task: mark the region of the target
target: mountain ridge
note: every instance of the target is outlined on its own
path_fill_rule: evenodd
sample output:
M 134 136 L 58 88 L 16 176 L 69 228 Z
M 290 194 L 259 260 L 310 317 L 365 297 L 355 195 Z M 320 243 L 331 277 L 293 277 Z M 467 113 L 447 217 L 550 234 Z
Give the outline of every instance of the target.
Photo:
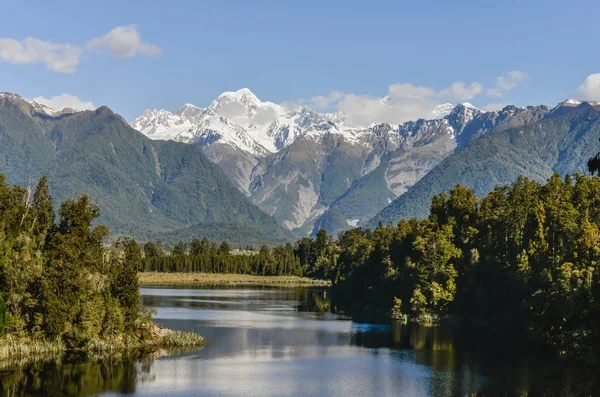
M 369 221 L 367 226 L 374 227 L 380 222 L 396 222 L 401 219 L 414 217 L 423 218 L 427 216 L 432 197 L 449 189 L 459 183 L 474 190 L 477 195 L 486 194 L 496 186 L 512 183 L 520 174 L 542 182 L 556 172 L 563 174 L 578 172 L 586 172 L 585 160 L 598 152 L 595 143 L 600 133 L 600 102 L 565 100 L 552 109 L 546 107 L 546 113 L 541 119 L 519 126 L 515 126 L 486 135 L 471 141 L 468 145 L 449 156 L 412 187 Z
M 15 94 L 1 94 L 0 99 L 0 171 L 6 174 L 9 182 L 29 186 L 32 180 L 46 173 L 50 182 L 51 193 L 57 202 L 85 192 L 101 206 L 100 222 L 106 224 L 114 233 L 130 235 L 144 240 L 160 234 L 176 237 L 177 231 L 200 225 L 196 230 L 197 234 L 238 243 L 282 242 L 292 240 L 293 236 L 279 227 L 273 218 L 265 214 L 232 185 L 221 169 L 210 161 L 199 147 L 170 141 L 153 141 L 134 129 L 120 116 L 104 106 L 93 111 L 71 112 L 58 112 L 37 106 Z M 237 225 L 236 233 L 232 233 L 231 225 Z
M 410 136 L 420 128 L 414 121 L 395 126 L 385 123 L 374 124 L 370 127 L 352 127 L 345 124 L 345 115 L 341 113 L 319 113 L 307 107 L 299 106 L 284 107 L 270 102 L 262 102 L 247 88 L 236 91 L 223 93 L 205 109 L 186 104 L 172 114 L 163 110 L 147 111 L 130 124 L 152 138 L 167 138 L 201 146 L 212 161 L 220 165 L 231 180 L 264 211 L 275 216 L 279 223 L 299 235 L 310 234 L 318 220 L 335 200 L 342 196 L 353 183 L 379 166 L 381 157 L 403 145 L 410 145 L 414 138 Z M 440 117 L 454 112 L 468 118 L 472 112 L 481 112 L 470 104 L 458 105 L 442 104 L 435 110 Z M 262 131 L 252 122 L 258 116 L 270 113 L 271 118 L 261 124 Z M 395 198 L 399 189 L 395 184 L 389 191 L 390 199 Z M 334 175 L 328 168 L 349 174 L 341 178 Z M 447 125 L 448 134 L 452 136 L 452 129 L 461 127 Z M 326 145 L 333 141 L 337 142 L 337 149 Z M 345 169 L 340 168 L 343 163 L 353 165 Z M 378 201 L 377 211 L 385 204 Z M 375 215 L 371 209 L 365 217 Z M 425 165 L 425 171 L 434 165 Z M 189 116 L 181 117 L 188 110 Z

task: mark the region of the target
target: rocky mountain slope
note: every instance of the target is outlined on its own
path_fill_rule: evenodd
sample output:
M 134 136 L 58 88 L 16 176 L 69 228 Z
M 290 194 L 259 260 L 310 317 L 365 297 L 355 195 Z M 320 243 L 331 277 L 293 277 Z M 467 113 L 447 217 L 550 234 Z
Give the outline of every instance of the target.
M 459 184 L 474 189 L 477 195 L 486 194 L 496 186 L 512 183 L 520 174 L 543 182 L 555 172 L 563 174 L 577 172 L 585 173 L 587 160 L 598 152 L 598 139 L 600 135 L 600 103 L 568 100 L 551 109 L 547 107 L 529 108 L 508 119 L 497 131 L 473 140 L 462 149 L 454 152 L 434 168 L 411 188 L 379 213 L 369 222 L 369 226 L 376 226 L 378 222 L 396 222 L 400 219 L 414 217 L 427 217 L 432 196 Z M 488 114 L 483 122 L 487 123 L 495 114 Z
M 232 242 L 257 243 L 289 241 L 294 237 L 279 226 L 276 221 L 250 202 L 206 156 L 199 147 L 171 141 L 154 141 L 135 130 L 121 117 L 106 107 L 101 107 L 94 111 L 75 112 L 68 109 L 58 112 L 12 94 L 2 93 L 0 97 L 0 173 L 5 173 L 9 182 L 29 186 L 43 174 L 47 175 L 51 184 L 51 193 L 57 203 L 85 191 L 101 207 L 100 222 L 107 225 L 114 233 L 132 235 L 144 240 L 159 235 L 176 239 L 180 231 L 219 240 L 227 239 Z
M 261 101 L 246 88 L 238 91 L 223 93 L 205 109 L 186 104 L 173 114 L 162 110 L 146 111 L 131 124 L 151 138 L 172 139 L 201 146 L 209 158 L 221 167 L 229 178 L 264 211 L 274 216 L 280 224 L 300 235 L 307 235 L 322 227 L 333 233 L 345 228 L 364 224 L 391 202 L 413 185 L 450 154 L 473 139 L 492 131 L 524 124 L 543 116 L 545 107 L 516 108 L 512 106 L 496 112 L 483 112 L 466 103 L 454 107 L 448 104 L 440 105 L 435 112 L 438 117 L 432 120 L 420 120 L 397 125 L 381 124 L 364 128 L 346 125 L 347 115 L 339 113 L 322 114 L 302 106 L 284 106 Z

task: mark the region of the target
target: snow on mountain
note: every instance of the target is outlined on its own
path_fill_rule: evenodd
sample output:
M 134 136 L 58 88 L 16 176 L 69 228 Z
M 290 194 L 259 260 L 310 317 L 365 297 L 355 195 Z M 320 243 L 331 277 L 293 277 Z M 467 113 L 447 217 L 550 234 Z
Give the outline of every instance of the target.
M 0 98 L 6 98 L 10 100 L 23 101 L 30 105 L 32 109 L 36 112 L 45 114 L 54 117 L 64 114 L 72 113 L 76 113 L 76 110 L 69 108 L 65 108 L 61 110 L 57 110 L 44 105 L 30 99 L 24 98 L 17 94 L 5 92 L 0 92 Z
M 432 114 L 434 119 L 442 118 L 450 113 L 454 107 L 455 106 L 449 103 L 444 103 L 446 104 L 441 104 L 436 106 L 433 111 Z
M 372 129 L 356 128 L 345 124 L 346 115 L 339 113 L 320 113 L 303 106 L 284 106 L 270 102 L 262 102 L 247 87 L 236 91 L 223 93 L 206 108 L 200 108 L 190 104 L 186 104 L 173 113 L 166 110 L 148 110 L 130 123 L 133 127 L 153 139 L 173 140 L 207 146 L 217 142 L 230 145 L 258 157 L 263 157 L 270 153 L 274 153 L 288 146 L 301 136 L 319 136 L 324 133 L 330 132 L 342 135 L 349 141 L 354 142 Z M 442 118 L 451 112 L 454 107 L 450 104 L 442 104 L 435 107 L 432 118 Z
M 151 139 L 170 140 L 185 142 L 189 141 L 194 136 L 190 133 L 194 125 L 188 118 L 179 114 L 175 114 L 165 110 L 155 110 L 146 110 L 141 116 L 137 118 L 131 123 L 132 127 L 142 132 Z

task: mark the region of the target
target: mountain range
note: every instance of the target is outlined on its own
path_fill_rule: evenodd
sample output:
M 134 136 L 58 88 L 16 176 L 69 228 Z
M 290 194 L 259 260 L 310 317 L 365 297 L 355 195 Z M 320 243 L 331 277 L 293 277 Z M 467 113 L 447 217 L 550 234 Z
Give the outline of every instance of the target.
M 477 195 L 487 194 L 496 187 L 513 183 L 520 174 L 544 183 L 554 172 L 562 175 L 587 172 L 587 160 L 598 152 L 600 145 L 597 140 L 600 136 L 600 103 L 568 100 L 553 108 L 544 106 L 528 108 L 521 112 L 523 124 L 518 126 L 513 123 L 472 141 L 462 149 L 450 155 L 434 168 L 408 191 L 399 197 L 370 221 L 368 226 L 374 227 L 380 222 L 396 222 L 403 218 L 417 217 L 422 218 L 428 215 L 431 198 L 441 192 L 447 191 L 457 183 L 473 189 Z
M 393 208 L 416 193 L 404 194 L 426 182 L 419 182 L 449 156 L 460 153 L 466 146 L 483 136 L 540 122 L 553 111 L 547 106 L 530 106 L 526 108 L 509 106 L 497 111 L 483 111 L 467 103 L 457 105 L 443 104 L 436 108 L 431 120 L 410 121 L 397 125 L 382 123 L 364 127 L 348 124 L 348 115 L 341 113 L 319 113 L 307 107 L 296 105 L 283 106 L 269 102 L 261 102 L 248 88 L 232 92 L 224 92 L 205 109 L 188 104 L 173 113 L 163 110 L 148 110 L 131 122 L 132 126 L 152 139 L 170 139 L 200 146 L 211 160 L 220 166 L 226 174 L 251 201 L 276 219 L 279 224 L 300 236 L 314 234 L 321 227 L 332 233 L 355 226 L 373 225 L 372 221 L 386 220 L 391 213 L 424 216 L 422 208 L 428 208 L 431 197 L 439 191 L 419 196 L 420 204 L 410 203 L 411 209 L 404 212 L 383 210 L 394 201 Z M 572 107 L 581 103 L 576 101 L 568 101 L 556 107 Z M 453 177 L 447 174 L 445 181 L 452 183 Z M 477 192 L 485 194 L 486 187 Z
M 455 149 L 462 125 L 470 119 L 476 109 L 467 103 L 454 108 L 449 104 L 438 105 L 433 114 L 440 116 L 451 114 L 451 118 L 424 123 L 409 123 L 399 126 L 382 124 L 365 127 L 349 125 L 345 113 L 319 113 L 307 107 L 296 105 L 283 105 L 260 101 L 248 88 L 233 92 L 224 92 L 206 108 L 186 104 L 173 113 L 163 110 L 148 110 L 131 122 L 131 126 L 153 139 L 169 139 L 202 147 L 209 158 L 221 167 L 227 176 L 258 206 L 277 220 L 279 224 L 301 236 L 310 234 L 323 226 L 331 232 L 365 223 Z
M 212 163 L 198 146 L 170 141 L 151 140 L 131 127 L 124 119 L 105 106 L 93 111 L 76 112 L 71 109 L 56 111 L 14 94 L 2 93 L 0 97 L 0 172 L 5 174 L 8 182 L 31 187 L 41 175 L 47 175 L 50 182 L 50 191 L 57 204 L 78 194 L 87 193 L 93 202 L 99 204 L 101 211 L 99 222 L 107 225 L 114 233 L 129 235 L 145 240 L 158 237 L 164 237 L 171 240 L 191 236 L 206 236 L 214 240 L 227 240 L 240 243 L 284 242 L 293 239 L 291 233 L 280 227 L 273 218 L 254 205 L 232 184 L 219 167 Z
M 223 93 L 205 109 L 188 104 L 173 113 L 163 110 L 148 110 L 130 123 L 104 106 L 94 111 L 54 110 L 14 94 L 0 93 L 0 170 L 10 182 L 30 186 L 42 174 L 48 175 L 56 202 L 87 192 L 102 209 L 100 221 L 116 232 L 144 239 L 162 238 L 169 241 L 201 236 L 238 243 L 256 244 L 284 242 L 315 233 L 321 227 L 331 233 L 357 226 L 375 227 L 379 222 L 395 222 L 402 218 L 427 216 L 431 197 L 460 183 L 475 190 L 481 196 L 497 186 L 510 183 L 520 174 L 542 181 L 554 173 L 585 172 L 585 161 L 599 150 L 596 142 L 600 134 L 600 103 L 568 100 L 553 108 L 543 105 L 525 107 L 507 106 L 497 111 L 482 111 L 469 104 L 439 105 L 431 120 L 415 120 L 396 125 L 382 123 L 368 126 L 351 125 L 344 113 L 320 113 L 306 107 L 261 102 L 249 89 Z

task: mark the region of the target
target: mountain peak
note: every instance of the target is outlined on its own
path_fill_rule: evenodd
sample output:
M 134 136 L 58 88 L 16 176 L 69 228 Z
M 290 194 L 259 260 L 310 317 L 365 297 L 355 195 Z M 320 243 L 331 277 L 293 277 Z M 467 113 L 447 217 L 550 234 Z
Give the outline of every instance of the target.
M 247 88 L 242 88 L 236 91 L 230 91 L 222 92 L 217 99 L 217 103 L 221 100 L 227 100 L 231 101 L 232 100 L 245 104 L 250 104 L 248 103 L 256 104 L 260 104 L 261 102 L 251 90 Z
M 198 110 L 202 110 L 203 109 L 195 105 L 189 103 L 185 103 L 187 104 L 182 105 L 175 113 L 190 109 Z
M 468 102 L 464 102 L 461 104 L 459 104 L 465 107 L 466 108 L 474 109 L 475 110 L 479 110 L 479 109 L 470 103 Z
M 583 101 L 572 99 L 568 99 L 558 104 L 557 107 L 560 106 L 579 106 L 582 102 Z
M 46 115 L 55 117 L 66 113 L 75 113 L 76 111 L 70 108 L 66 108 L 62 110 L 56 110 L 51 108 L 47 106 L 26 98 L 14 93 L 4 92 L 0 92 L 0 99 L 4 98 L 11 102 L 19 103 L 21 107 L 22 105 L 30 109 L 30 111 L 41 113 Z

